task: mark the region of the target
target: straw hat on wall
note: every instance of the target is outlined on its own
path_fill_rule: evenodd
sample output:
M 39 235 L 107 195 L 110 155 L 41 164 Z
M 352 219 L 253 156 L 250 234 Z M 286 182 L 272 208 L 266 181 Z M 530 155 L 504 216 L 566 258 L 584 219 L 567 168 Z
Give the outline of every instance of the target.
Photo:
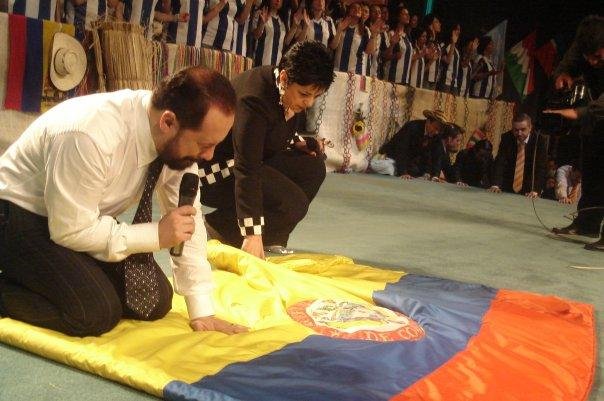
M 62 91 L 67 91 L 77 86 L 82 80 L 86 72 L 87 62 L 85 50 L 80 43 L 74 38 L 64 33 L 56 33 L 53 38 L 52 53 L 50 69 L 50 77 L 53 84 L 56 88 Z

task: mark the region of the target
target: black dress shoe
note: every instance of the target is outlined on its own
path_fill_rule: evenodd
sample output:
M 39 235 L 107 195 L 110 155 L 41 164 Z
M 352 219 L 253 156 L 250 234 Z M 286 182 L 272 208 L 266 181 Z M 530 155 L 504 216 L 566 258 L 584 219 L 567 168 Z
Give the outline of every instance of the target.
M 568 226 L 559 228 L 557 227 L 552 228 L 552 233 L 559 235 L 578 235 L 585 236 L 593 238 L 597 238 L 599 236 L 599 232 L 595 231 L 591 232 L 592 231 L 585 231 L 579 227 L 573 222 Z
M 604 238 L 603 236 L 600 240 L 593 243 L 586 244 L 584 248 L 588 250 L 604 252 Z

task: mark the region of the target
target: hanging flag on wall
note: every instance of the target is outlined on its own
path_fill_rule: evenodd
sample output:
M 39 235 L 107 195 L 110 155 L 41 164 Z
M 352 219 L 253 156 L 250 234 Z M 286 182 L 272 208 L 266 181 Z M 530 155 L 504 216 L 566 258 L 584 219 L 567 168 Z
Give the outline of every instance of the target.
M 39 113 L 45 111 L 70 95 L 65 92 L 61 92 L 50 83 L 49 77 L 50 53 L 53 35 L 57 32 L 63 32 L 74 36 L 74 26 L 45 20 L 30 18 L 17 14 L 8 14 L 0 13 L 0 21 L 6 21 L 7 24 L 0 26 L 0 32 L 6 32 L 7 39 L 5 45 L 0 47 L 0 79 L 5 82 L 5 86 L 0 86 L 0 108 Z
M 505 20 L 486 33 L 493 41 L 495 47 L 492 56 L 492 60 L 493 64 L 497 70 L 501 70 L 504 64 L 507 26 L 507 20 Z M 495 83 L 494 96 L 495 98 L 502 93 L 503 85 L 503 74 L 497 74 L 495 78 Z
M 523 99 L 533 91 L 534 87 L 534 72 L 533 68 L 536 37 L 536 32 L 534 31 L 512 47 L 505 57 L 507 70 L 514 85 L 519 95 Z

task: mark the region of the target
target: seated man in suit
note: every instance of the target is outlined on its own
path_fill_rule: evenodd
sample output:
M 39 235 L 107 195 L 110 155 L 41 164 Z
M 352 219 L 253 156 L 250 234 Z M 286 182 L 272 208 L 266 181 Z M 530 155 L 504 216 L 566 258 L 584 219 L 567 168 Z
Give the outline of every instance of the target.
M 488 139 L 482 139 L 475 143 L 471 148 L 462 150 L 457 155 L 455 165 L 455 169 L 459 174 L 460 183 L 467 185 L 482 188 L 490 188 L 491 174 L 493 159 L 492 151 L 493 147 L 491 143 Z
M 438 177 L 440 173 L 440 167 L 436 161 L 440 143 L 439 135 L 447 122 L 443 112 L 439 110 L 434 111 L 424 110 L 423 113 L 426 118 L 425 120 L 415 120 L 407 122 L 388 142 L 381 147 L 379 153 L 384 154 L 388 157 L 395 160 L 397 175 L 404 179 L 423 176 L 429 179 L 432 177 Z
M 456 154 L 459 152 L 463 138 L 463 133 L 466 131 L 455 123 L 449 123 L 445 124 L 441 136 L 441 146 L 438 147 L 437 156 L 435 160 L 436 165 L 440 172 L 440 176 L 436 177 L 433 177 L 433 181 L 455 183 L 461 186 L 465 186 L 460 180 L 460 175 L 456 165 L 451 162 L 451 156 Z
M 547 138 L 536 134 L 532 132 L 532 122 L 529 115 L 521 113 L 514 116 L 512 124 L 512 130 L 507 132 L 502 135 L 497 156 L 494 165 L 491 187 L 487 190 L 490 192 L 499 193 L 502 191 L 523 194 L 530 198 L 537 198 L 543 189 L 547 166 Z M 535 167 L 533 176 L 533 160 L 535 160 Z M 536 150 L 536 158 L 533 157 Z

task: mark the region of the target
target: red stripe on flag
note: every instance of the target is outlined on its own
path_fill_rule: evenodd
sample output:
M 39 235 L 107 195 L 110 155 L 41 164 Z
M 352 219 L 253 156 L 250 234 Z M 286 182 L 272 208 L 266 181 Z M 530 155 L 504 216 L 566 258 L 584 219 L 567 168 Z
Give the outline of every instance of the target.
M 26 52 L 26 17 L 14 14 L 9 14 L 9 60 L 7 80 L 6 96 L 4 106 L 6 109 L 21 110 L 23 90 L 23 82 L 25 70 Z
M 481 329 L 470 341 L 465 350 L 460 352 L 433 373 L 419 380 L 405 391 L 392 398 L 393 401 L 414 400 L 448 401 L 465 400 L 571 400 L 578 401 L 587 399 L 594 378 L 596 353 L 595 326 L 592 306 L 548 296 L 504 290 L 500 290 L 485 315 Z
M 529 57 L 529 66 L 527 78 L 524 91 L 524 96 L 531 94 L 534 90 L 534 55 L 536 47 L 536 31 L 533 32 L 523 39 L 523 46 L 527 50 Z

